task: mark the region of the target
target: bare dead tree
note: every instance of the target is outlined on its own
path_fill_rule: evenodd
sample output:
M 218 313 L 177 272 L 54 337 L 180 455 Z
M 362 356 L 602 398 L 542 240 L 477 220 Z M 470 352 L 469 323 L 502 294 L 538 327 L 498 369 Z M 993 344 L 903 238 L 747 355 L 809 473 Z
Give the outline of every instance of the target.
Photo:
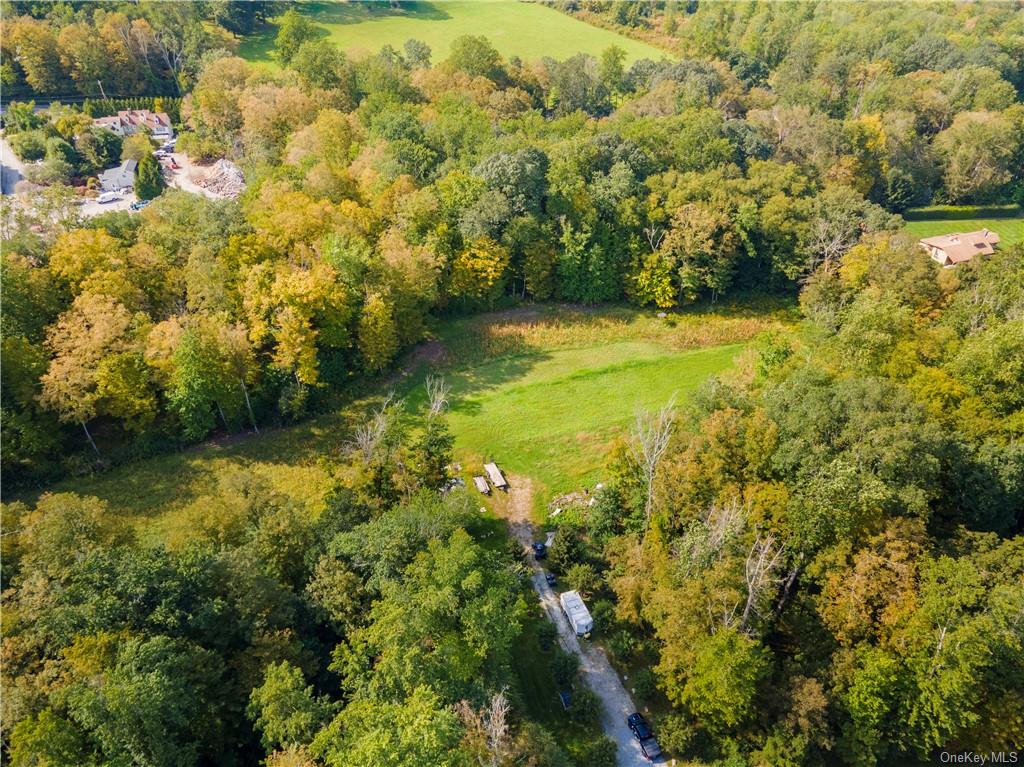
M 469 742 L 475 746 L 477 761 L 483 767 L 498 767 L 507 762 L 511 754 L 511 730 L 509 718 L 511 707 L 504 689 L 492 695 L 487 705 L 478 710 L 473 708 L 468 701 L 462 700 L 456 705 L 455 709 L 465 728 Z
M 394 395 L 391 392 L 380 407 L 367 421 L 356 428 L 350 443 L 351 449 L 360 455 L 366 463 L 370 463 L 377 454 L 379 449 L 384 443 L 391 424 L 391 408 Z
M 673 543 L 673 551 L 679 563 L 682 574 L 686 577 L 718 560 L 728 543 L 740 535 L 746 527 L 748 511 L 738 498 L 734 498 L 723 504 L 712 504 L 696 524 L 690 526 L 686 533 Z
M 437 416 L 444 412 L 448 405 L 448 396 L 450 393 L 450 388 L 443 377 L 428 375 L 425 382 L 429 405 L 428 416 L 432 418 Z
M 840 215 L 818 216 L 812 220 L 809 231 L 808 248 L 809 253 L 807 271 L 805 278 L 815 271 L 822 264 L 825 272 L 831 272 L 838 267 L 841 257 L 856 244 L 862 233 L 861 221 L 851 213 Z
M 776 618 L 780 615 L 788 602 L 798 579 L 803 570 L 805 564 L 806 558 L 805 552 L 801 551 L 797 556 L 795 564 L 784 579 L 781 593 L 776 603 L 774 610 L 774 614 Z
M 645 508 L 645 531 L 649 524 L 653 505 L 654 485 L 658 466 L 667 449 L 675 425 L 675 394 L 665 406 L 656 412 L 642 412 L 637 414 L 633 432 L 633 441 L 631 447 L 632 456 L 641 468 L 646 491 Z
M 504 690 L 502 690 L 492 696 L 485 718 L 485 727 L 488 749 L 492 760 L 491 764 L 495 767 L 505 761 L 509 749 L 510 731 L 509 715 L 511 707 Z
M 645 235 L 652 253 L 658 250 L 665 236 L 665 232 L 662 228 L 652 225 L 643 229 Z
M 747 516 L 747 510 L 737 496 L 725 504 L 712 504 L 705 516 L 705 525 L 708 531 L 708 543 L 713 550 L 719 551 L 730 538 L 741 533 L 746 525 Z
M 760 606 L 769 587 L 775 583 L 774 574 L 781 558 L 783 548 L 776 544 L 774 537 L 769 534 L 764 536 L 757 534 L 745 561 L 746 603 L 740 621 L 740 628 L 745 631 L 754 615 L 762 615 Z
M 931 666 L 929 672 L 929 676 L 933 676 L 945 665 L 942 658 L 945 641 L 948 629 L 948 625 L 943 625 L 940 630 L 939 634 L 933 654 Z

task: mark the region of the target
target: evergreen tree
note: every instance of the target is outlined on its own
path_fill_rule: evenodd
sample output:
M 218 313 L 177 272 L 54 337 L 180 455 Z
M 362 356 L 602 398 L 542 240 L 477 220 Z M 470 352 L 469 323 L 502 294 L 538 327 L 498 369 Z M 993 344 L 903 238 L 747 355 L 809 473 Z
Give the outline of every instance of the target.
M 136 174 L 135 189 L 138 198 L 142 200 L 150 200 L 158 196 L 165 186 L 160 167 L 156 159 L 150 154 L 146 154 L 139 161 Z

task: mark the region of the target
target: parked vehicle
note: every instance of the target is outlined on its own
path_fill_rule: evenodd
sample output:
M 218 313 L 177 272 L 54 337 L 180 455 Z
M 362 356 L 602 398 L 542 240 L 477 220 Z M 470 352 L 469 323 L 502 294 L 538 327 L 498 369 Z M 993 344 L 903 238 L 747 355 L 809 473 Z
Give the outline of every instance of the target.
M 661 751 L 660 746 L 653 736 L 640 741 L 641 754 L 649 761 L 653 761 L 661 756 Z
M 547 572 L 545 574 L 545 579 L 548 585 L 553 586 L 555 585 L 557 581 L 556 577 L 553 573 Z
M 627 724 L 636 739 L 642 741 L 653 736 L 653 734 L 645 718 L 638 712 L 634 712 L 627 717 Z
M 129 209 L 132 211 L 137 211 L 141 210 L 150 204 L 151 200 L 139 200 L 130 204 Z
M 121 197 L 118 193 L 114 192 L 105 192 L 100 194 L 97 200 L 97 204 L 106 204 L 115 202 L 121 199 Z
M 568 591 L 560 595 L 560 604 L 577 636 L 587 636 L 593 631 L 593 620 L 580 594 L 576 591 Z
M 546 558 L 547 554 L 547 550 L 546 546 L 542 543 L 533 543 L 532 547 L 534 554 L 536 560 L 542 560 Z

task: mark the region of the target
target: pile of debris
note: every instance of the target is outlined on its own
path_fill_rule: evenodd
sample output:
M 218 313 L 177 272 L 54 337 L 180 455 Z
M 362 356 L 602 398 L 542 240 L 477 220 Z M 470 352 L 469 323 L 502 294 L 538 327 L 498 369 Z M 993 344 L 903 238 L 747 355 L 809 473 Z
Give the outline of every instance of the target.
M 240 168 L 229 160 L 222 159 L 217 161 L 203 177 L 195 181 L 198 185 L 219 196 L 234 199 L 241 195 L 245 188 L 244 176 Z
M 551 516 L 553 517 L 571 509 L 583 509 L 593 506 L 597 501 L 597 496 L 604 487 L 603 483 L 598 483 L 591 492 L 586 489 L 582 489 L 556 496 L 551 500 L 548 506 L 551 510 Z

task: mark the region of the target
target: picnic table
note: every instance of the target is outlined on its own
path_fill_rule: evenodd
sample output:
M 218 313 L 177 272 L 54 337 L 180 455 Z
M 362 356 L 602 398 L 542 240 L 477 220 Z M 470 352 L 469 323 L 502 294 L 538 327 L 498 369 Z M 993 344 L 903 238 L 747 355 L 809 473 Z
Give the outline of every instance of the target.
M 496 464 L 492 462 L 493 463 L 485 463 L 484 466 L 485 471 L 492 485 L 497 488 L 504 489 L 508 487 L 508 483 L 500 470 Z

